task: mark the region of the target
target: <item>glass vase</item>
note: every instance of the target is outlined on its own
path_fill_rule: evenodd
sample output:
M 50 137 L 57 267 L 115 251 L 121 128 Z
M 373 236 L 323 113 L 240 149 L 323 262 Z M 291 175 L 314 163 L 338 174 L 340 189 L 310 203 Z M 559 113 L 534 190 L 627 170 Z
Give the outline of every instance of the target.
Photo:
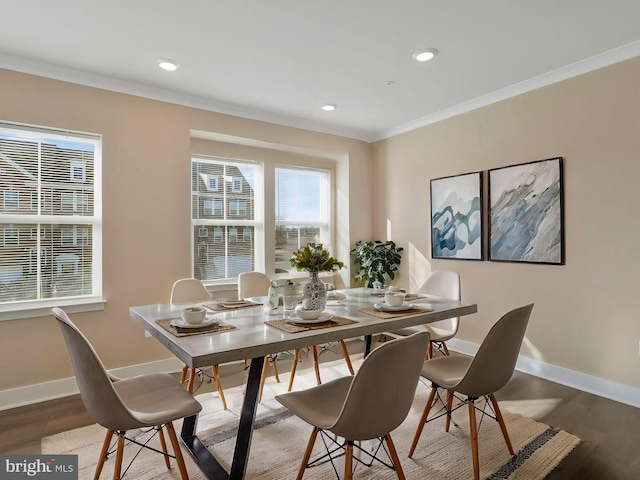
M 311 272 L 311 277 L 309 282 L 303 286 L 303 308 L 306 310 L 324 310 L 326 305 L 327 297 L 327 293 L 325 285 L 319 278 L 318 272 Z

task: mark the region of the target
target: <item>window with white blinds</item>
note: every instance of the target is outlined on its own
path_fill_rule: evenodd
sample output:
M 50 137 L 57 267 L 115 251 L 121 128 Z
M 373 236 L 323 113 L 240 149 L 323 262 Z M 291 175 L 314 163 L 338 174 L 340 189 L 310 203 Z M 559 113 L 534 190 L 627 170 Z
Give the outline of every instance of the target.
M 0 311 L 24 306 L 29 308 L 61 298 L 76 298 L 101 297 L 101 209 L 100 186 L 101 140 L 99 136 L 79 134 L 0 123 L 0 258 Z
M 204 281 L 219 281 L 227 279 L 236 279 L 239 273 L 254 270 L 256 266 L 256 228 L 262 227 L 262 208 L 256 193 L 256 188 L 262 189 L 261 169 L 258 163 L 208 157 L 192 157 L 192 246 L 194 277 Z
M 326 170 L 304 168 L 276 167 L 275 172 L 275 216 L 276 256 L 275 261 L 276 273 L 294 272 L 295 268 L 290 266 L 290 261 L 293 251 L 311 242 L 324 244 L 326 248 L 331 248 L 330 213 L 330 172 Z

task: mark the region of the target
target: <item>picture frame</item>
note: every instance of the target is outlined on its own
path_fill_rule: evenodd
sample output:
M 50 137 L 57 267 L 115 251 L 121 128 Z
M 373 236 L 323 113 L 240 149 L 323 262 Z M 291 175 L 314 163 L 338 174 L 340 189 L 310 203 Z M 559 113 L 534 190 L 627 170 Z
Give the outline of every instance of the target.
M 565 265 L 564 215 L 563 160 L 561 156 L 547 159 L 488 170 L 489 230 L 489 261 L 514 262 L 559 265 Z
M 484 226 L 483 199 L 483 172 L 473 172 L 458 175 L 433 179 L 430 182 L 431 208 L 431 236 L 432 258 L 437 259 L 484 260 L 483 235 Z

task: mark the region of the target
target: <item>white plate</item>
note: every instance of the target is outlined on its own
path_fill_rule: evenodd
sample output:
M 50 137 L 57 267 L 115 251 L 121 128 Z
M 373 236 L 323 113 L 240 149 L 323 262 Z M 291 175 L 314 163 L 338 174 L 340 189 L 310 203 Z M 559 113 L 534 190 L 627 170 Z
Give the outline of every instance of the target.
M 199 324 L 190 324 L 186 322 L 181 318 L 175 318 L 171 321 L 171 325 L 175 327 L 186 328 L 199 328 L 205 326 L 211 325 L 211 324 L 219 322 L 217 318 L 213 316 L 206 316 L 203 321 Z
M 374 308 L 375 308 L 380 311 L 402 311 L 411 309 L 415 307 L 415 305 L 410 303 L 405 302 L 401 305 L 397 306 L 392 306 L 385 303 L 378 303 L 374 304 Z
M 294 312 L 289 315 L 286 321 L 289 323 L 306 324 L 322 323 L 332 319 L 334 315 L 328 312 L 324 312 L 316 319 L 306 320 L 301 318 Z
M 327 293 L 327 300 L 332 301 L 337 301 L 344 300 L 348 297 L 345 293 L 338 291 L 330 291 L 328 292 Z

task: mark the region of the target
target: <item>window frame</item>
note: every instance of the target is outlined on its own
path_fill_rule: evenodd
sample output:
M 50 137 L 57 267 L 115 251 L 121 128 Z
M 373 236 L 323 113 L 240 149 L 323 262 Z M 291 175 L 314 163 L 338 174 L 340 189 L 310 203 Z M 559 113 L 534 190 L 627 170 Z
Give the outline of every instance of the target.
M 103 309 L 105 304 L 102 288 L 102 136 L 98 134 L 55 129 L 46 127 L 0 122 L 0 133 L 10 136 L 14 135 L 29 141 L 39 142 L 52 140 L 56 142 L 72 142 L 76 141 L 93 146 L 93 184 L 89 187 L 81 187 L 92 189 L 93 201 L 93 214 L 78 215 L 78 211 L 62 211 L 61 207 L 54 212 L 47 213 L 45 209 L 47 204 L 53 208 L 51 195 L 43 189 L 40 172 L 36 177 L 34 185 L 38 192 L 32 192 L 29 201 L 29 208 L 19 211 L 0 212 L 0 223 L 17 228 L 28 225 L 34 232 L 46 225 L 54 225 L 58 228 L 75 225 L 86 231 L 86 236 L 77 230 L 74 239 L 82 244 L 91 237 L 91 254 L 90 291 L 76 295 L 53 297 L 41 296 L 39 284 L 45 272 L 37 269 L 35 299 L 0 301 L 0 321 L 45 316 L 50 314 L 51 307 L 58 306 L 67 308 L 69 312 L 93 311 Z M 30 246 L 24 269 L 34 268 L 33 261 L 36 261 L 36 268 L 40 268 L 38 264 L 52 261 L 46 245 L 41 246 L 40 241 L 44 236 L 38 235 L 35 244 Z M 86 164 L 70 158 L 67 182 L 73 184 L 86 183 Z M 73 170 L 71 164 L 82 165 L 84 176 L 82 183 L 78 177 L 72 179 Z M 86 204 L 74 197 L 74 206 L 80 205 L 86 214 L 89 210 L 88 195 Z M 45 255 L 33 257 L 31 250 L 45 252 Z M 26 229 L 24 234 L 31 238 L 32 230 Z M 37 200 L 40 194 L 40 206 Z

